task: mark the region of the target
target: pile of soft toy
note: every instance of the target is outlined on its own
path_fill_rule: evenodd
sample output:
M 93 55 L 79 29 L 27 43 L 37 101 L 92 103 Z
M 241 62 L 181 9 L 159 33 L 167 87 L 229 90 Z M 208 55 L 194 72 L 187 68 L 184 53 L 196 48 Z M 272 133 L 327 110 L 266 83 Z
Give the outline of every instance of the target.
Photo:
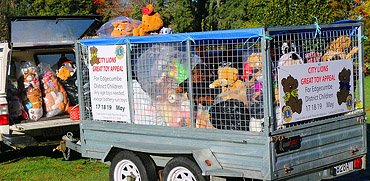
M 8 78 L 7 92 L 7 96 L 9 104 L 9 115 L 12 120 L 22 120 L 27 119 L 35 121 L 39 120 L 42 116 L 51 117 L 68 113 L 68 109 L 71 105 L 76 106 L 78 103 L 76 81 L 76 75 L 74 74 L 76 67 L 71 61 L 63 62 L 57 72 L 53 71 L 49 64 L 41 63 L 37 66 L 30 62 L 23 61 L 16 65 L 17 80 L 13 80 L 13 78 Z

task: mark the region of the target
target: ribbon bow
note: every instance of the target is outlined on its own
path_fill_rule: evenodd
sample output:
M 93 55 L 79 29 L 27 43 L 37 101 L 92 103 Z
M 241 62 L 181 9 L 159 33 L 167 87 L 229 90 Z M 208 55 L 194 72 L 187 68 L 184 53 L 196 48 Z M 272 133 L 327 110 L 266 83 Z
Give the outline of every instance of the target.
M 288 102 L 290 98 L 290 96 L 297 97 L 298 97 L 298 89 L 293 90 L 290 94 L 290 92 L 286 92 L 283 98 L 285 102 Z
M 351 87 L 348 81 L 347 83 L 340 82 L 339 81 L 340 87 L 341 90 L 342 88 L 346 87 L 348 91 L 350 91 L 350 87 Z

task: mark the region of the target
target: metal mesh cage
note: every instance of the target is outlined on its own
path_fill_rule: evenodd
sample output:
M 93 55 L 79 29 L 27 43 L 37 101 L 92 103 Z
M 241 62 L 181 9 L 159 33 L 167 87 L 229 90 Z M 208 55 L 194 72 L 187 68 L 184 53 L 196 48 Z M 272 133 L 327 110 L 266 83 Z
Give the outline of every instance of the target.
M 131 120 L 126 122 L 134 124 L 179 127 L 263 132 L 266 127 L 276 130 L 327 119 L 353 113 L 361 109 L 360 103 L 361 97 L 360 75 L 361 64 L 359 52 L 359 31 L 357 26 L 344 26 L 338 29 L 328 26 L 330 28 L 323 28 L 320 35 L 314 28 L 266 28 L 265 35 L 255 38 L 242 38 L 218 40 L 185 40 L 180 42 L 156 43 L 133 43 L 129 45 L 130 49 L 127 59 L 127 66 L 130 66 L 128 91 L 130 99 Z M 310 65 L 319 67 L 326 62 L 340 62 L 345 59 L 350 60 L 353 64 L 353 86 L 352 84 L 354 108 L 349 111 L 306 119 L 292 123 L 284 122 L 281 118 L 284 113 L 282 109 L 286 104 L 286 98 L 279 94 L 279 71 L 284 71 L 280 68 L 292 65 Z M 88 46 L 80 45 L 80 86 L 83 106 L 81 120 L 95 120 L 91 107 L 88 50 Z M 301 110 L 293 110 L 298 113 L 309 108 L 301 103 Z M 307 96 L 301 94 L 299 100 L 308 102 Z M 314 109 L 325 109 L 325 105 L 318 104 Z M 118 122 L 114 120 L 101 120 L 111 122 Z M 273 125 L 272 127 L 264 125 L 267 123 Z
M 335 30 L 330 28 L 321 30 L 321 34 L 311 29 L 300 31 L 293 30 L 289 31 L 284 31 L 284 33 L 275 34 L 270 42 L 270 53 L 272 64 L 273 95 L 275 115 L 275 129 L 279 129 L 296 126 L 343 115 L 344 114 L 334 114 L 327 116 L 306 120 L 298 122 L 285 124 L 283 125 L 280 119 L 281 111 L 280 107 L 283 100 L 279 100 L 278 80 L 278 71 L 283 66 L 299 64 L 310 64 L 314 67 L 320 67 L 322 62 L 337 61 L 347 59 L 351 59 L 353 63 L 353 83 L 352 87 L 354 91 L 353 99 L 354 103 L 354 109 L 346 114 L 351 114 L 356 111 L 361 110 L 359 93 L 360 89 L 359 84 L 359 56 L 358 52 L 359 48 L 358 31 L 358 27 L 354 26 Z M 307 111 L 319 111 L 328 107 L 330 105 L 320 104 L 313 105 L 307 104 L 301 108 Z M 309 96 L 312 92 L 306 94 L 301 96 L 302 101 L 310 102 L 313 96 Z M 311 90 L 316 90 L 316 93 L 320 92 L 313 87 Z M 333 79 L 340 79 L 337 75 Z M 327 89 L 329 87 L 322 87 L 323 90 Z M 300 82 L 300 84 L 305 84 L 305 82 Z M 319 96 L 318 99 L 322 99 Z

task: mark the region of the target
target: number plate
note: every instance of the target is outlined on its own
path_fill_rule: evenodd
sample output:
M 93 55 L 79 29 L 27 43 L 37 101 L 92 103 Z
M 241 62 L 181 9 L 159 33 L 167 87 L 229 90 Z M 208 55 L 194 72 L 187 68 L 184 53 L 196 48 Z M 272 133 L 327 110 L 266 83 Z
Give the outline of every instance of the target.
M 341 175 L 352 171 L 353 169 L 353 165 L 354 167 L 353 161 L 348 161 L 350 162 L 343 163 L 333 167 L 333 174 L 334 176 L 339 175 Z

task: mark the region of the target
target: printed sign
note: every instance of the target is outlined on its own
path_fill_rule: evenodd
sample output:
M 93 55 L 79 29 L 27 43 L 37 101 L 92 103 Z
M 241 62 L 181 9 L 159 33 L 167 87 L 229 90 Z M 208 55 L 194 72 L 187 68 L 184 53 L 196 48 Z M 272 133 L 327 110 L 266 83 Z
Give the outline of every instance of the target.
M 352 60 L 348 59 L 344 60 L 341 60 L 317 63 L 299 64 L 295 65 L 283 66 L 278 69 L 278 75 L 279 95 L 281 116 L 281 120 L 283 124 L 291 123 L 309 119 L 347 112 L 354 109 L 353 101 L 354 97 L 353 64 Z
M 130 121 L 130 112 L 128 98 L 127 77 L 126 54 L 125 52 L 127 47 L 124 45 L 120 45 L 116 46 L 95 46 L 89 47 L 89 72 L 90 84 L 91 98 L 93 118 L 97 120 Z

